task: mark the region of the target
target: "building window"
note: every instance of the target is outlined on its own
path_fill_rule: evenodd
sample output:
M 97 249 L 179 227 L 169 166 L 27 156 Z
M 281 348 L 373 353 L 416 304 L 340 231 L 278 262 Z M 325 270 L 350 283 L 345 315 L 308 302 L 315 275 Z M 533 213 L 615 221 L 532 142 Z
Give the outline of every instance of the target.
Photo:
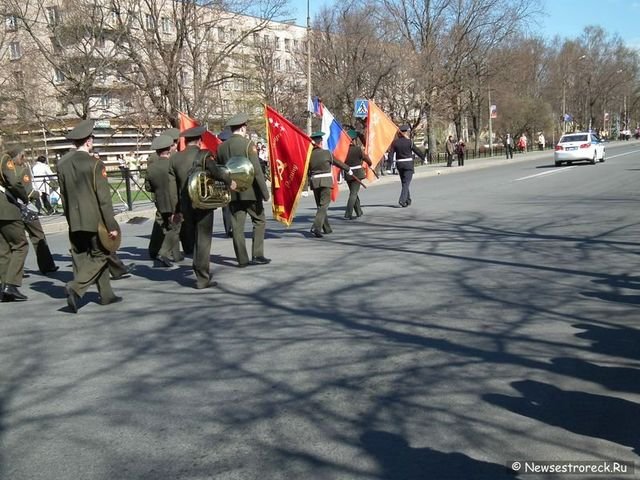
M 233 82 L 231 81 L 225 81 L 223 84 L 223 89 L 227 91 L 228 91 L 232 90 Z
M 263 38 L 263 43 L 264 47 L 269 47 L 270 39 L 269 35 L 267 35 L 265 34 Z
M 17 30 L 18 20 L 17 16 L 13 15 L 7 15 L 5 18 L 5 27 L 7 31 L 15 31 Z
M 148 30 L 154 30 L 155 28 L 155 21 L 154 17 L 150 14 L 146 14 L 145 19 L 145 28 Z
M 161 21 L 162 27 L 162 32 L 166 34 L 170 34 L 172 31 L 172 23 L 170 18 L 166 17 L 162 17 Z
M 299 41 L 295 39 L 294 38 L 293 43 L 294 51 L 297 51 L 299 47 Z
M 56 68 L 54 71 L 54 82 L 58 84 L 64 82 L 65 78 L 65 76 L 61 69 Z
M 281 63 L 280 59 L 276 58 L 275 60 L 274 58 L 274 68 L 277 72 L 278 71 L 281 69 Z
M 288 73 L 289 72 L 292 70 L 291 65 L 291 61 L 289 60 L 285 60 L 285 69 Z
M 180 86 L 185 87 L 187 84 L 188 80 L 188 76 L 187 72 L 181 69 L 179 72 L 179 81 Z
M 100 96 L 99 101 L 99 106 L 102 110 L 107 109 L 111 107 L 111 101 L 112 103 L 111 95 L 107 94 L 105 94 Z
M 56 6 L 46 7 L 46 16 L 49 27 L 55 27 L 60 24 L 61 19 L 60 9 Z
M 274 46 L 276 50 L 280 50 L 280 38 L 276 36 L 274 36 Z
M 237 33 L 236 29 L 231 28 L 229 32 L 230 37 L 229 39 L 230 41 L 234 41 L 236 39 Z
M 20 42 L 16 41 L 14 41 L 9 43 L 9 47 L 10 59 L 12 60 L 16 60 L 20 58 L 22 54 L 21 49 Z
M 220 43 L 224 43 L 226 42 L 226 38 L 225 31 L 224 27 L 218 27 L 218 40 Z
M 52 51 L 55 55 L 59 55 L 62 54 L 62 47 L 59 40 L 55 37 L 51 37 L 50 39 L 52 47 Z
M 22 72 L 21 71 L 17 71 L 13 73 L 13 75 L 16 88 L 16 89 L 20 90 L 23 89 L 24 85 L 24 77 Z
M 259 46 L 260 44 L 260 34 L 258 33 L 253 33 L 253 42 L 254 46 Z
M 285 38 L 284 41 L 284 45 L 285 51 L 289 52 L 291 49 L 291 41 L 289 38 Z
M 243 89 L 243 80 L 239 78 L 235 79 L 235 90 L 238 91 L 242 91 Z

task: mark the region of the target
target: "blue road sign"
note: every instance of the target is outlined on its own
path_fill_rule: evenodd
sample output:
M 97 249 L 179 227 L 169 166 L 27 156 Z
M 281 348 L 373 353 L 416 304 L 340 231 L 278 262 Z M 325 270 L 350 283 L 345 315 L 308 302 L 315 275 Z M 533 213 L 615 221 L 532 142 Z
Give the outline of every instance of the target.
M 354 116 L 357 118 L 366 118 L 368 115 L 368 100 L 366 99 L 356 99 L 355 102 Z

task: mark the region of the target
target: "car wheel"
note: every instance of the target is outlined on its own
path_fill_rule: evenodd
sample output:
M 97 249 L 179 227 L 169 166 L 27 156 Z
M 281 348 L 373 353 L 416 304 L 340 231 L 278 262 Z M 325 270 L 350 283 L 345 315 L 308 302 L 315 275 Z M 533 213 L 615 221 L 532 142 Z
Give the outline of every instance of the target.
M 594 152 L 594 156 L 593 157 L 590 161 L 591 166 L 596 164 L 597 156 L 597 152 Z
M 561 166 L 561 162 L 559 161 L 555 161 L 555 166 L 557 167 Z
M 601 162 L 599 163 L 604 163 L 605 161 L 605 157 L 606 155 L 604 151 L 603 152 L 602 157 L 601 157 L 599 161 Z

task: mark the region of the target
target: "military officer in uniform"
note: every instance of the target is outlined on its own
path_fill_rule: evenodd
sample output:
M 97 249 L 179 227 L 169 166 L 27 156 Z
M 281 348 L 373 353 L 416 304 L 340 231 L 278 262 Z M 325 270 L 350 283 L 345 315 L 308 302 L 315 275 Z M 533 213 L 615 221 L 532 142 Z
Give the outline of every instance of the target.
M 365 178 L 366 174 L 363 167 L 363 162 L 367 163 L 370 167 L 373 164 L 364 151 L 362 147 L 356 144 L 356 140 L 360 137 L 356 130 L 352 129 L 347 133 L 351 139 L 351 143 L 348 150 L 345 163 L 352 170 L 353 174 L 345 176 L 349 189 L 349 196 L 344 217 L 346 219 L 351 220 L 363 215 L 358 194 L 361 186 L 360 182 L 354 180 L 354 177 L 361 180 Z
M 353 171 L 344 163 L 334 158 L 330 152 L 322 148 L 322 141 L 325 134 L 320 131 L 312 133 L 311 138 L 313 142 L 313 150 L 310 157 L 309 164 L 309 171 L 310 185 L 313 191 L 317 207 L 317 212 L 310 232 L 317 238 L 323 237 L 323 233 L 327 234 L 333 233 L 328 220 L 327 211 L 328 207 L 331 201 L 331 193 L 333 182 L 332 165 L 336 165 L 353 176 Z
M 210 280 L 210 255 L 214 216 L 212 209 L 199 209 L 193 208 L 188 192 L 188 179 L 194 165 L 203 162 L 214 179 L 223 181 L 232 191 L 236 186 L 226 170 L 222 169 L 213 161 L 209 152 L 200 148 L 201 135 L 206 131 L 206 127 L 194 127 L 179 134 L 185 138 L 186 148 L 170 156 L 168 173 L 171 181 L 176 185 L 178 201 L 174 212 L 181 214 L 183 218 L 182 229 L 191 229 L 194 238 L 193 253 L 193 269 L 196 276 L 196 289 L 203 289 L 216 286 L 217 282 Z
M 268 201 L 270 196 L 258 158 L 256 146 L 247 136 L 247 130 L 248 116 L 242 112 L 232 117 L 227 123 L 226 127 L 229 127 L 232 134 L 230 138 L 220 145 L 217 152 L 218 161 L 224 166 L 233 156 L 246 157 L 250 160 L 254 170 L 254 179 L 252 187 L 242 192 L 232 192 L 229 206 L 233 219 L 232 228 L 233 246 L 240 269 L 249 265 L 268 264 L 271 260 L 264 256 L 264 239 L 266 227 L 266 220 L 263 201 Z M 249 260 L 245 242 L 244 229 L 247 213 L 253 222 L 252 258 Z
M 36 256 L 38 267 L 41 273 L 46 274 L 55 272 L 60 268 L 56 265 L 47 242 L 43 228 L 39 219 L 36 218 L 31 221 L 24 222 L 26 232 L 33 245 Z M 34 189 L 32 181 L 33 177 L 31 170 L 25 161 L 20 169 L 20 174 L 23 178 L 24 185 L 30 199 L 40 197 L 40 192 Z
M 0 160 L 0 294 L 1 302 L 20 301 L 27 301 L 27 296 L 20 292 L 19 288 L 22 284 L 25 260 L 28 253 L 28 244 L 20 208 L 17 204 L 18 200 L 26 204 L 28 200 L 28 194 L 24 184 L 22 176 L 18 175 L 17 170 L 24 161 L 23 147 L 16 147 L 3 154 Z
M 171 259 L 180 258 L 179 237 L 181 218 L 175 211 L 178 201 L 176 183 L 170 182 L 169 171 L 169 160 L 174 141 L 170 136 L 162 134 L 153 140 L 151 147 L 156 153 L 154 162 L 148 167 L 145 182 L 145 189 L 154 194 L 154 202 L 157 208 L 149 249 L 154 239 L 154 232 L 159 230 L 162 237 L 162 241 L 155 260 L 163 266 L 168 267 L 173 266 Z
M 232 217 L 229 205 L 222 207 L 223 223 L 226 235 L 231 238 L 233 229 L 232 228 Z M 224 128 L 217 136 L 220 141 L 223 142 L 227 140 L 231 137 L 231 132 L 229 128 Z M 217 154 L 216 156 L 216 162 L 217 160 Z
M 110 188 L 108 184 L 106 169 L 102 161 L 92 156 L 94 122 L 90 120 L 83 120 L 65 137 L 75 144 L 76 150 L 59 163 L 57 170 L 63 202 L 65 216 L 68 221 L 74 277 L 66 286 L 67 302 L 70 311 L 77 313 L 80 299 L 92 284 L 96 284 L 100 297 L 100 304 L 105 305 L 121 301 L 121 297 L 116 296 L 111 287 L 108 263 L 109 253 L 98 238 L 99 224 L 103 224 L 110 238 L 115 239 L 120 235 L 118 226 L 114 216 Z
M 152 260 L 156 258 L 164 240 L 164 231 L 162 227 L 164 223 L 162 216 L 157 210 L 152 230 L 148 250 L 149 256 Z M 160 135 L 170 137 L 172 140 L 172 144 L 168 151 L 170 155 L 177 151 L 178 142 L 180 131 L 176 128 L 170 128 L 163 131 Z M 157 152 L 152 152 L 149 156 L 147 162 L 147 175 L 155 161 L 157 160 L 159 156 Z M 170 261 L 181 261 L 183 257 L 178 248 L 177 256 L 169 256 Z M 168 161 L 162 164 L 168 166 Z M 145 187 L 148 185 L 145 181 Z
M 399 202 L 400 207 L 406 207 L 411 205 L 410 185 L 414 171 L 413 153 L 419 156 L 424 163 L 426 155 L 410 140 L 410 129 L 409 125 L 401 125 L 400 132 L 397 137 L 393 142 L 389 150 L 389 157 L 391 160 L 395 159 L 396 165 L 401 182 L 402 187 Z

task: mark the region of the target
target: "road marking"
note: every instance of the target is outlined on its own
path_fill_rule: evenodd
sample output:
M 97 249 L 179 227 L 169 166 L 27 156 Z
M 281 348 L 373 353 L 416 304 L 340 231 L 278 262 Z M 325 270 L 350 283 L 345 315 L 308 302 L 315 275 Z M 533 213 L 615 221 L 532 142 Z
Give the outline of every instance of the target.
M 575 166 L 569 166 L 567 167 L 563 167 L 531 175 L 519 178 L 514 180 L 515 181 L 519 181 L 546 175 L 554 174 L 570 170 L 571 169 L 575 168 Z
M 635 151 L 628 152 L 615 155 L 607 156 L 604 158 L 609 159 L 610 159 L 628 155 L 633 154 L 640 152 L 639 150 L 635 150 Z

